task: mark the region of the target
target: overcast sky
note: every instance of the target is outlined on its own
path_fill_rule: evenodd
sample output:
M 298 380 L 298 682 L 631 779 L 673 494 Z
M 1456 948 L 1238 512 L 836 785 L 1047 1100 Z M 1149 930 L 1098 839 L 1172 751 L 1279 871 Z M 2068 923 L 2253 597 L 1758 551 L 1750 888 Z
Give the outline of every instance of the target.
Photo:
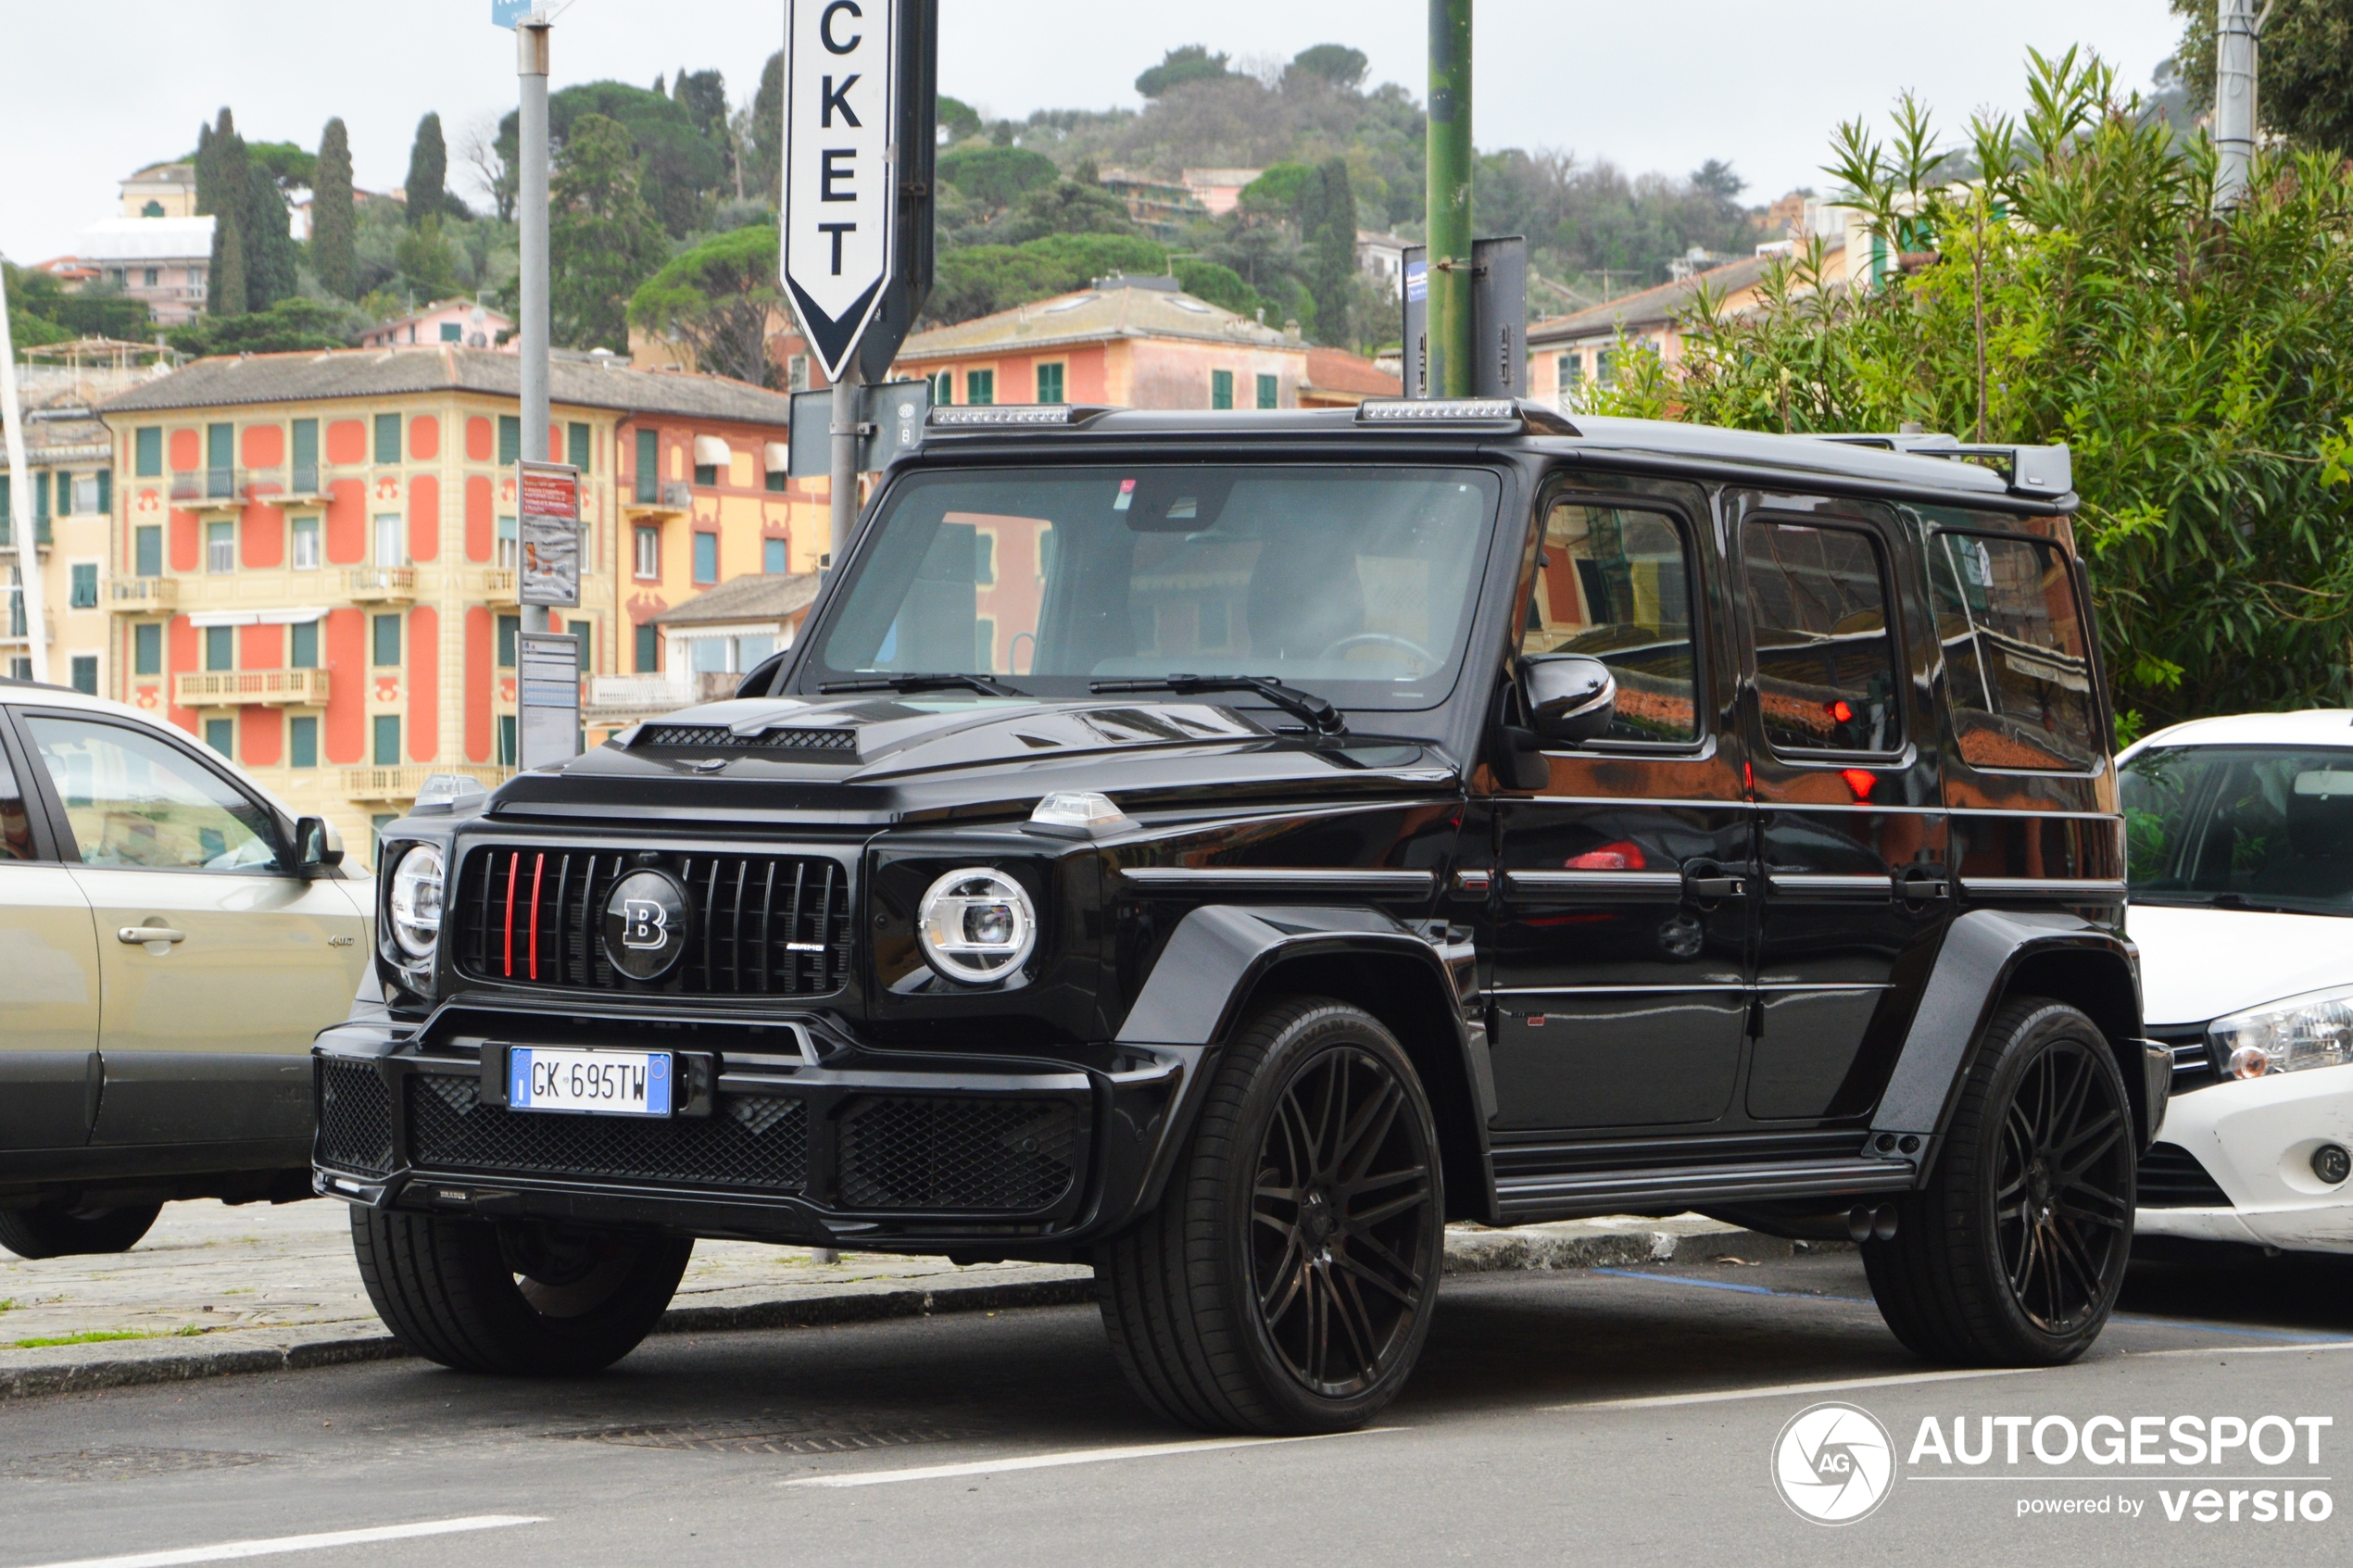
M 1962 9 L 1876 0 L 1860 6 L 1799 6 L 1778 0 L 1695 0 L 1632 6 L 1587 0 L 1477 0 L 1474 132 L 1479 146 L 1553 147 L 1639 171 L 1687 172 L 1710 157 L 1731 160 L 1755 202 L 1820 179 L 1817 169 L 1833 125 L 1859 114 L 1879 118 L 1900 89 L 1915 90 L 1954 131 L 1979 107 L 2019 107 L 2026 49 L 2089 45 L 2117 65 L 2126 84 L 2144 88 L 2180 34 L 2165 0 L 1976 0 Z M 314 149 L 328 117 L 346 119 L 361 187 L 401 184 L 417 119 L 437 109 L 450 136 L 455 186 L 457 147 L 467 126 L 515 105 L 512 42 L 488 23 L 489 0 L 80 0 L 69 6 L 10 0 L 0 21 L 0 56 L 13 61 L 0 106 L 0 247 L 19 263 L 69 252 L 82 226 L 118 212 L 117 182 L 140 165 L 192 150 L 198 123 L 227 104 L 247 140 L 291 140 Z M 1351 44 L 1371 56 L 1371 78 L 1426 92 L 1426 0 L 942 0 L 941 89 L 1000 116 L 1023 117 L 1036 107 L 1138 106 L 1131 82 L 1170 46 L 1198 42 L 1243 60 L 1286 57 L 1321 41 Z M 554 29 L 555 86 L 612 76 L 648 85 L 656 72 L 721 68 L 734 97 L 748 96 L 781 35 L 782 0 L 573 0 Z

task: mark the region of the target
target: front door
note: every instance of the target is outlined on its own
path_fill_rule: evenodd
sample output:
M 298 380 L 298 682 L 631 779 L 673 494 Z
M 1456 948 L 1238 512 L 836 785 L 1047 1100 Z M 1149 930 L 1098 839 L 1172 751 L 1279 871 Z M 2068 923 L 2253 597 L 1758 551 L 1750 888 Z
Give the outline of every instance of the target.
M 1544 503 L 1541 546 L 1523 621 L 1524 653 L 1586 652 L 1609 664 L 1619 685 L 1615 723 L 1601 741 L 1548 755 L 1549 782 L 1538 792 L 1499 792 L 1493 803 L 1499 835 L 1491 1038 L 1500 1132 L 1703 1124 L 1723 1117 L 1734 1102 L 1749 1008 L 1752 822 L 1742 785 L 1740 740 L 1716 711 L 1731 684 L 1722 661 L 1706 498 L 1693 486 L 1636 488 L 1620 498 L 1560 495 Z
M 1757 808 L 1761 863 L 1756 1035 L 1744 1109 L 1756 1121 L 1818 1120 L 1869 1111 L 1886 1078 L 1954 903 L 1936 765 L 1938 745 L 1931 696 L 1936 650 L 1919 612 L 1922 564 L 1887 508 L 1876 504 L 1751 495 L 1728 498 L 1736 516 L 1746 699 L 1743 706 Z
M 279 829 L 269 809 L 189 750 L 141 727 L 74 712 L 29 712 L 22 727 L 52 785 L 52 820 L 63 822 L 61 853 L 95 921 L 106 997 L 100 1035 L 104 1083 L 92 1140 L 95 1144 L 207 1143 L 308 1137 L 310 1124 L 308 1048 L 317 1031 L 346 1017 L 367 950 L 358 906 L 340 881 L 299 879 L 280 869 Z
M 101 994 L 97 950 L 90 908 L 66 868 L 46 855 L 35 836 L 29 801 L 12 760 L 5 717 L 0 717 L 0 1151 L 78 1147 L 86 1141 L 94 1103 Z

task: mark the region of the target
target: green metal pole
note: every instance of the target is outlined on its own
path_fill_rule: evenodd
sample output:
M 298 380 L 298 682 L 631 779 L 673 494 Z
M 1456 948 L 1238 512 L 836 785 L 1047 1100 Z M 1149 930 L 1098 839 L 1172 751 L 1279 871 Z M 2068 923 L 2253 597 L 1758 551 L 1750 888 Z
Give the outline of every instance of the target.
M 1472 388 L 1471 258 L 1472 255 L 1472 0 L 1429 0 L 1429 83 L 1427 121 L 1427 255 L 1428 259 L 1428 366 L 1432 396 L 1467 397 Z

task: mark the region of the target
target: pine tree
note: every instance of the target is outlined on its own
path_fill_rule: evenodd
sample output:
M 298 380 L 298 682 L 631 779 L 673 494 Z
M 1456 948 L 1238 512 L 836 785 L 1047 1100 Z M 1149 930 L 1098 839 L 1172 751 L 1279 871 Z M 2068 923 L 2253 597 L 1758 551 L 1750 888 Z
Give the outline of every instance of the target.
M 637 156 L 627 128 L 605 116 L 587 113 L 572 121 L 551 184 L 550 261 L 550 307 L 554 339 L 568 347 L 627 349 L 627 307 L 633 295 L 669 257 L 662 226 L 641 194 Z
M 356 218 L 352 187 L 350 154 L 345 122 L 337 117 L 327 121 L 321 140 L 313 191 L 311 231 L 311 263 L 321 285 L 336 296 L 347 299 L 357 298 Z
M 413 228 L 428 218 L 459 210 L 447 194 L 447 151 L 438 113 L 429 113 L 421 119 L 414 139 L 406 186 L 407 223 Z

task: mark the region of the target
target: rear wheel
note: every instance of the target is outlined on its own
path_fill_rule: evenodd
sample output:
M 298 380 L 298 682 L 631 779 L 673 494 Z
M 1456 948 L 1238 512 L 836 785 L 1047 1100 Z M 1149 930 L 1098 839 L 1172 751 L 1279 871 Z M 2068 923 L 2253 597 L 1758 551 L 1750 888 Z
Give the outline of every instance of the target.
M 654 1328 L 672 1298 L 692 1252 L 692 1241 L 534 1222 L 487 1222 L 353 1208 L 352 1229 L 356 1258 L 373 1306 L 396 1338 L 414 1353 L 455 1369 L 508 1374 L 555 1375 L 598 1371 L 630 1352 Z
M 78 1207 L 50 1204 L 0 1212 L 0 1246 L 22 1258 L 33 1260 L 72 1255 L 113 1254 L 127 1251 L 145 1236 L 159 1215 L 160 1204 Z
M 2070 1361 L 2090 1347 L 2112 1312 L 2129 1258 L 2136 1164 L 2131 1108 L 2115 1059 L 2096 1024 L 2071 1006 L 2027 997 L 2006 1005 L 1990 1023 L 1927 1188 L 1898 1200 L 1898 1232 L 1892 1240 L 1863 1243 L 1863 1259 L 1884 1319 L 1905 1345 L 1930 1359 L 1976 1365 L 2049 1365 Z
M 1443 1200 L 1434 1123 L 1424 1091 L 1402 1047 L 1377 1020 L 1352 1006 L 1315 998 L 1282 1002 L 1258 1015 L 1226 1051 L 1160 1207 L 1096 1253 L 1101 1309 L 1121 1366 L 1144 1400 L 1167 1418 L 1207 1430 L 1283 1433 L 1339 1432 L 1363 1424 L 1398 1394 L 1426 1342 L 1443 1255 Z

